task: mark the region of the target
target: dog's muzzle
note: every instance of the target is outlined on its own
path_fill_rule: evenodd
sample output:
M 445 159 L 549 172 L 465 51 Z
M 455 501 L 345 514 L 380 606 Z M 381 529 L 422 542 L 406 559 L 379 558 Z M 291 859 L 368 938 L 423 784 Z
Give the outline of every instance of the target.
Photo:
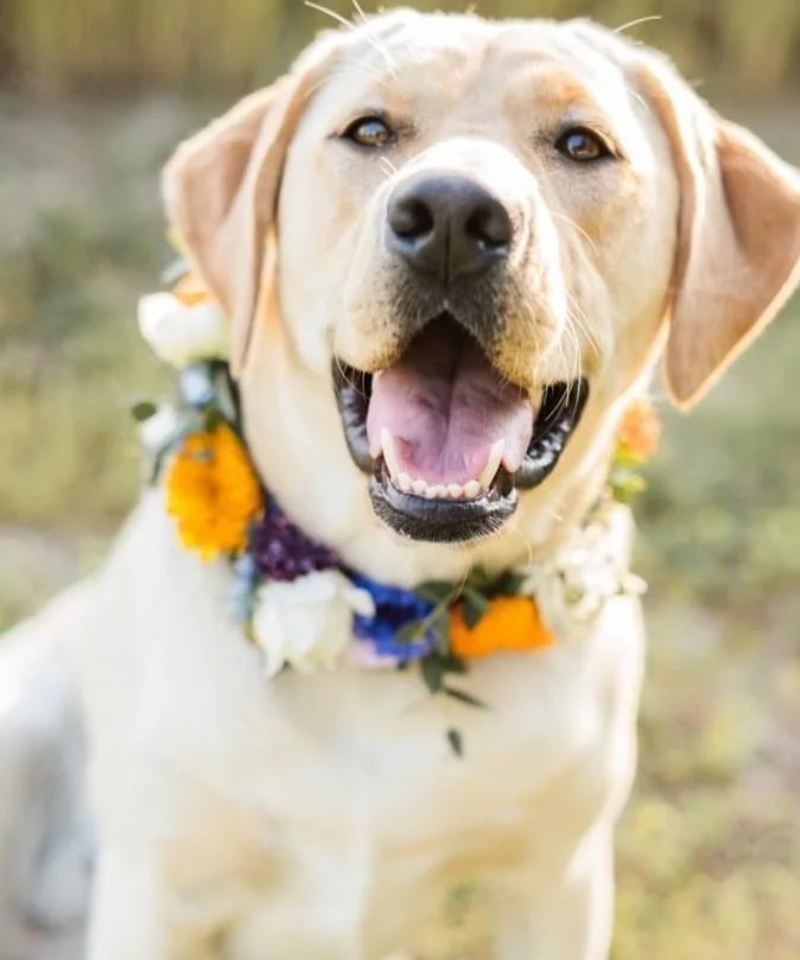
M 583 410 L 589 392 L 586 379 L 547 384 L 535 409 L 527 391 L 503 378 L 471 335 L 450 315 L 444 312 L 425 325 L 395 364 L 377 373 L 366 373 L 337 360 L 333 364 L 334 387 L 348 447 L 356 465 L 370 477 L 369 490 L 376 514 L 398 533 L 416 540 L 448 542 L 469 541 L 494 532 L 515 512 L 520 491 L 540 484 L 555 467 Z

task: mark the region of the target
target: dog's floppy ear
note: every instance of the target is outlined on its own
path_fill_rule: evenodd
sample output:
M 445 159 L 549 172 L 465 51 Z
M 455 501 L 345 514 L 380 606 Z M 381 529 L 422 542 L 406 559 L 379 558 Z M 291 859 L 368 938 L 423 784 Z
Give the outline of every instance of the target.
M 797 280 L 800 257 L 800 176 L 747 131 L 716 116 L 662 60 L 649 56 L 639 75 L 640 86 L 667 133 L 680 183 L 681 200 L 665 367 L 666 385 L 676 405 L 690 407 L 783 305 Z
M 273 272 L 265 263 L 275 217 L 279 186 L 287 147 L 308 98 L 321 80 L 336 47 L 335 33 L 324 34 L 299 60 L 291 72 L 269 87 L 248 96 L 226 114 L 180 145 L 164 170 L 163 191 L 168 214 L 179 235 L 191 263 L 228 314 L 232 324 L 232 370 L 237 375 L 244 366 L 264 271 Z

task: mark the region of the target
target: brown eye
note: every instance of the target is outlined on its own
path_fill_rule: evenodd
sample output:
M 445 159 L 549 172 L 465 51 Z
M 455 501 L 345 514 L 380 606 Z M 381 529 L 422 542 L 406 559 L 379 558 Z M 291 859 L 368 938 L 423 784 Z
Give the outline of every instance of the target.
M 585 128 L 578 127 L 569 129 L 559 137 L 556 143 L 556 149 L 564 156 L 574 161 L 582 163 L 596 161 L 611 156 L 611 152 L 605 142 L 596 134 Z
M 359 145 L 370 148 L 380 148 L 389 143 L 394 138 L 394 133 L 387 123 L 379 117 L 372 116 L 360 118 L 351 123 L 344 132 L 343 137 L 350 140 Z

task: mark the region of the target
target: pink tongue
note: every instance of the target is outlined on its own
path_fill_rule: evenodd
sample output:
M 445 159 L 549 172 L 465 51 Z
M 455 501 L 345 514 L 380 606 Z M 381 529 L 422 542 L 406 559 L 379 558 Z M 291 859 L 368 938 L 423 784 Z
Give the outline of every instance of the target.
M 472 479 L 478 479 L 486 465 L 493 445 L 500 439 L 504 440 L 503 463 L 511 473 L 519 467 L 532 437 L 533 411 L 529 400 L 521 389 L 507 382 L 494 370 L 477 344 L 450 321 L 435 320 L 415 339 L 400 362 L 382 373 L 374 382 L 367 418 L 367 429 L 371 453 L 375 456 L 381 447 L 382 430 L 387 429 L 394 436 L 400 470 L 432 484 L 463 484 Z

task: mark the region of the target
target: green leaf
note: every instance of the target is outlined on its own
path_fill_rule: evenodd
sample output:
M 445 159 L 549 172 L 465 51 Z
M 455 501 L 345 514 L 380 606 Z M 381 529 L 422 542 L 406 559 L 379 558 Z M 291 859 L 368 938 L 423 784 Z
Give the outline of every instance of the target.
M 460 689 L 447 686 L 440 686 L 440 688 L 445 694 L 458 701 L 471 706 L 482 709 L 488 709 L 488 704 L 471 694 Z
M 449 728 L 446 734 L 448 742 L 454 754 L 459 758 L 463 756 L 463 738 L 459 730 L 453 728 Z
M 643 477 L 638 474 L 628 470 L 623 469 L 613 470 L 610 479 L 610 483 L 612 494 L 615 500 L 624 504 L 628 504 L 641 492 L 646 488 L 646 483 Z
M 525 578 L 511 571 L 507 571 L 494 582 L 491 592 L 493 595 L 506 596 L 518 596 Z
M 158 409 L 157 405 L 151 401 L 147 400 L 141 400 L 132 404 L 130 408 L 130 413 L 136 422 L 141 423 L 151 418 L 157 413 Z
M 430 693 L 435 694 L 441 690 L 444 673 L 440 660 L 434 655 L 423 658 L 421 662 L 421 671 L 424 682 Z
M 209 407 L 204 412 L 204 426 L 206 431 L 212 432 L 219 426 L 226 422 L 224 415 L 217 407 Z
M 463 599 L 463 609 L 464 621 L 469 629 L 473 629 L 478 623 L 488 610 L 489 604 L 489 599 L 476 589 L 472 587 L 467 587 L 464 592 Z
M 431 626 L 433 631 L 434 645 L 438 654 L 442 657 L 446 657 L 449 653 L 450 648 L 449 625 L 449 619 L 448 612 L 445 608 L 434 620 Z
M 408 643 L 420 641 L 423 625 L 420 620 L 414 620 L 405 624 L 396 631 L 394 638 L 401 642 Z
M 435 603 L 449 601 L 457 595 L 458 591 L 456 586 L 452 583 L 448 581 L 427 581 L 418 586 L 417 591 L 423 598 Z
M 487 593 L 492 581 L 491 575 L 482 567 L 474 567 L 470 573 L 467 581 L 467 585 L 476 589 L 483 593 Z
M 447 673 L 460 674 L 464 674 L 468 672 L 468 667 L 465 661 L 456 655 L 448 652 L 448 654 L 440 655 L 439 659 L 443 669 Z

